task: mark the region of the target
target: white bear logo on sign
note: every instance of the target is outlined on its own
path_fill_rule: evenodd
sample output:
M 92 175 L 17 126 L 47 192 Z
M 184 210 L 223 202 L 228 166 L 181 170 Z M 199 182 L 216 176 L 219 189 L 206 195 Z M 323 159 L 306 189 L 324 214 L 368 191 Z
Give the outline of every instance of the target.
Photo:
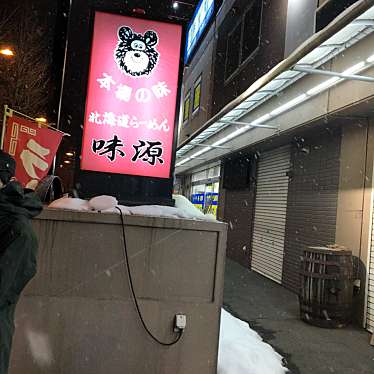
M 158 35 L 155 31 L 149 30 L 143 34 L 135 33 L 129 26 L 123 26 L 119 28 L 118 33 L 119 42 L 115 51 L 115 59 L 119 69 L 124 73 L 136 77 L 140 77 L 146 75 L 150 75 L 159 60 L 159 52 L 154 48 L 158 43 L 159 39 Z

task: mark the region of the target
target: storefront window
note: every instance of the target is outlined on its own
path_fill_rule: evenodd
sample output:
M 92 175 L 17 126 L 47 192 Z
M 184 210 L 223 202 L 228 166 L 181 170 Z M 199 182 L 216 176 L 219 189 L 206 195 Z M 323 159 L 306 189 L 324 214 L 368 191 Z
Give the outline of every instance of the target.
M 192 194 L 204 194 L 205 192 L 205 187 L 207 187 L 203 184 L 201 185 L 196 185 L 192 187 Z
M 220 165 L 219 165 L 194 173 L 191 178 L 192 182 L 191 195 L 191 200 L 193 204 L 205 214 L 211 214 L 217 217 L 217 213 L 219 194 L 219 187 L 220 169 Z
M 201 96 L 201 82 L 202 80 L 201 75 L 197 80 L 194 85 L 194 89 L 193 108 L 193 113 L 195 113 L 199 110 L 200 106 Z
M 252 2 L 241 17 L 234 29 L 228 34 L 226 50 L 226 54 L 225 79 L 227 80 L 237 73 L 240 67 L 246 63 L 249 58 L 253 55 L 258 48 L 260 43 L 262 14 L 262 0 L 257 0 Z
M 184 100 L 183 117 L 183 122 L 185 123 L 187 122 L 189 118 L 190 108 L 191 99 L 191 95 L 190 91 L 189 91 L 186 96 Z
M 206 170 L 192 174 L 192 182 L 194 182 L 208 178 L 207 177 L 207 170 Z

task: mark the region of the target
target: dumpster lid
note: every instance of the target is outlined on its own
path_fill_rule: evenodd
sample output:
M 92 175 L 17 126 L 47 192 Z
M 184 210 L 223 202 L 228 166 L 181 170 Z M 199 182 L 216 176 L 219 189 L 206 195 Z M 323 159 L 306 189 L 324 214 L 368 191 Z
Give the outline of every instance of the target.
M 348 250 L 346 247 L 337 245 L 327 245 L 325 246 L 309 246 L 305 251 L 321 253 L 329 253 L 327 252 L 334 253 L 338 253 L 342 254 L 351 255 L 352 253 L 352 251 Z

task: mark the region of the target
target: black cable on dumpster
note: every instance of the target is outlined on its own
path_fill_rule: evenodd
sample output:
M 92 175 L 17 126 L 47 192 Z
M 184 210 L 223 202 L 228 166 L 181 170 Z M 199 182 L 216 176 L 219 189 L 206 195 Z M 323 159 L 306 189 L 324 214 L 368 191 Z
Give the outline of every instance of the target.
M 127 269 L 129 282 L 130 283 L 130 287 L 137 313 L 145 330 L 150 337 L 159 344 L 165 346 L 171 346 L 175 344 L 179 341 L 183 334 L 183 330 L 178 330 L 178 337 L 174 341 L 167 343 L 163 342 L 153 335 L 153 334 L 147 326 L 141 313 L 136 294 L 133 286 L 133 282 L 132 277 L 129 261 L 127 249 L 126 237 L 124 219 L 123 214 L 120 208 L 116 207 L 120 214 L 122 227 L 123 243 L 123 249 L 124 249 L 123 253 Z

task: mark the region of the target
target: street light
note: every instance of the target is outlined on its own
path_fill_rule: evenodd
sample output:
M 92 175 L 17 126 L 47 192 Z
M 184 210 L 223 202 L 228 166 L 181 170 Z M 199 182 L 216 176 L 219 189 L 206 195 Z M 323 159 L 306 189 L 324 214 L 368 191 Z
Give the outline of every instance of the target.
M 179 1 L 173 1 L 173 2 L 172 6 L 174 10 L 178 9 L 180 4 L 182 4 L 186 6 L 193 7 L 194 7 L 194 4 L 192 4 L 188 2 L 177 0 Z
M 35 118 L 35 122 L 36 121 L 40 123 L 45 123 L 43 124 L 47 123 L 47 119 L 44 117 L 39 117 Z
M 6 57 L 12 57 L 14 56 L 14 52 L 9 48 L 2 48 L 4 49 L 0 49 L 0 54 Z

